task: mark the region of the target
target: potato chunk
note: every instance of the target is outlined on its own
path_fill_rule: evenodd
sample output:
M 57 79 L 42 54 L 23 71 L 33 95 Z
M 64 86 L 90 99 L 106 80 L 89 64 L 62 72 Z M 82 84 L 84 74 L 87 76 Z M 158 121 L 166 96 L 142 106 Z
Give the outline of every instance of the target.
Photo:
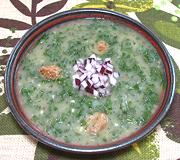
M 39 72 L 44 79 L 49 80 L 54 80 L 60 77 L 61 75 L 60 74 L 61 68 L 57 66 L 53 65 L 49 66 L 42 66 L 39 70 Z
M 96 134 L 107 127 L 108 122 L 108 118 L 106 114 L 104 113 L 99 112 L 95 112 L 94 114 L 89 116 L 87 119 L 87 129 L 86 127 L 87 132 L 92 134 Z

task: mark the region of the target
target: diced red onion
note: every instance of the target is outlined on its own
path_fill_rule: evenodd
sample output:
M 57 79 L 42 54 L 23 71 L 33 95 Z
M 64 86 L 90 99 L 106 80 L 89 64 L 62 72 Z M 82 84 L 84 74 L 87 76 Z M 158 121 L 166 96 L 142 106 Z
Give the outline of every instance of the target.
M 92 87 L 93 83 L 89 78 L 87 81 L 88 86 L 91 87 Z
M 98 91 L 103 95 L 105 95 L 106 91 L 105 88 L 99 88 Z
M 110 83 L 114 86 L 115 86 L 117 81 L 112 75 L 108 78 L 110 79 Z
M 100 65 L 99 64 L 96 68 L 97 72 L 100 73 L 102 66 Z
M 105 86 L 103 85 L 101 85 L 100 88 L 105 88 Z
M 90 71 L 92 70 L 92 65 L 91 64 L 87 62 L 86 67 L 85 65 L 85 70 Z
M 84 88 L 86 88 L 88 85 L 86 81 L 85 80 L 81 82 L 81 86 Z
M 93 58 L 91 61 L 91 64 L 94 68 L 96 66 L 96 62 Z
M 104 81 L 104 75 L 100 74 L 98 74 L 99 79 L 100 81 Z
M 103 76 L 104 83 L 105 82 L 109 81 L 108 80 L 108 76 Z
M 109 58 L 105 58 L 104 62 L 106 63 L 108 63 L 106 62 L 111 63 L 111 59 Z
M 97 90 L 93 90 L 93 94 L 96 98 L 99 94 Z
M 92 74 L 94 74 L 98 71 L 94 68 L 92 68 L 91 71 Z
M 77 83 L 76 85 L 75 80 L 73 80 L 73 87 L 75 88 L 79 88 L 79 86 L 77 86 Z
M 85 72 L 84 75 L 83 73 L 80 77 L 81 82 L 86 79 L 87 76 Z
M 98 74 L 93 74 L 92 77 L 92 79 L 91 79 L 94 84 L 98 83 L 99 81 Z
M 99 81 L 95 84 L 94 85 L 95 88 L 99 88 L 101 86 L 101 82 Z
M 113 74 L 114 78 L 118 79 L 119 77 L 119 73 L 117 72 L 113 72 Z
M 78 80 L 76 77 L 75 82 L 75 84 L 78 86 L 80 86 L 81 82 L 79 78 Z
M 101 66 L 101 68 L 99 72 L 102 74 L 104 74 L 106 70 L 107 69 L 103 66 Z
M 73 78 L 74 81 L 76 78 L 79 79 L 79 75 L 75 74 L 75 76 L 74 74 L 72 78 Z
M 94 90 L 92 87 L 87 87 L 85 88 L 86 92 L 93 94 Z
M 107 69 L 105 73 L 106 75 L 111 74 L 112 74 L 112 71 Z
M 84 60 L 83 59 L 79 59 L 79 61 L 82 65 L 84 62 Z
M 85 91 L 89 93 L 94 95 L 95 97 L 100 96 L 102 97 L 110 94 L 110 85 L 115 86 L 119 77 L 119 73 L 118 72 L 114 72 L 113 66 L 111 63 L 111 59 L 106 57 L 104 61 L 97 57 L 96 56 L 95 54 L 92 54 L 90 57 L 84 60 L 82 59 L 77 60 L 73 67 L 74 74 L 73 77 L 73 86 L 74 88 L 78 88 L 83 91 Z
M 107 63 L 107 67 L 112 68 L 113 70 L 113 65 L 109 63 Z
M 87 71 L 82 67 L 80 65 L 79 70 L 81 73 L 85 73 Z
M 86 74 L 88 79 L 90 79 L 93 73 L 89 71 L 87 71 Z
M 79 69 L 77 64 L 76 63 L 73 67 L 74 72 L 77 72 L 78 70 Z
M 106 89 L 109 85 L 109 82 L 107 82 L 104 84 L 104 85 Z
M 92 54 L 89 58 L 95 59 L 96 61 L 96 55 L 94 54 Z

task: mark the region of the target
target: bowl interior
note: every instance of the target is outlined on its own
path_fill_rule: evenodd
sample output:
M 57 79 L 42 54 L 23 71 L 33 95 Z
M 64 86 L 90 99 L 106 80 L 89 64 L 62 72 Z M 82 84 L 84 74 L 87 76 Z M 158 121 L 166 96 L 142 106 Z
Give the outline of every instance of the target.
M 31 134 L 37 139 L 41 142 L 53 148 L 71 152 L 90 153 L 105 152 L 114 150 L 125 147 L 133 143 L 148 134 L 160 121 L 165 115 L 169 108 L 174 94 L 175 82 L 174 68 L 169 55 L 167 51 L 164 46 L 158 38 L 154 36 L 154 34 L 144 26 L 139 23 L 128 17 L 114 12 L 102 10 L 94 9 L 85 9 L 83 10 L 79 10 L 69 11 L 57 14 L 42 21 L 36 25 L 31 28 L 22 38 L 15 47 L 10 57 L 8 62 L 7 67 L 5 78 L 6 96 L 11 109 L 12 113 L 17 121 L 24 130 Z M 158 108 L 147 123 L 141 128 L 129 136 L 123 138 L 117 141 L 111 143 L 100 145 L 88 146 L 69 144 L 59 141 L 48 135 L 44 132 L 38 128 L 31 122 L 27 116 L 24 111 L 17 92 L 17 83 L 16 85 L 17 77 L 17 71 L 20 63 L 22 59 L 26 56 L 27 50 L 34 42 L 38 36 L 50 28 L 56 25 L 69 21 L 79 19 L 83 19 L 86 18 L 98 18 L 112 21 L 116 23 L 122 24 L 133 29 L 135 31 L 139 33 L 149 41 L 154 47 L 157 51 L 163 63 L 167 85 L 165 90 L 162 94 L 161 102 Z

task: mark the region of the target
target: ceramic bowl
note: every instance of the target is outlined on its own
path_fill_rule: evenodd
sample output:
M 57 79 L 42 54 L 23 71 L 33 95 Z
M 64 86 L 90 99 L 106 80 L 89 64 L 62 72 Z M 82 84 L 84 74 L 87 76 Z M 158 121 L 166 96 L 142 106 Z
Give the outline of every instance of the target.
M 13 50 L 9 58 L 7 65 L 5 76 L 5 90 L 6 98 L 12 113 L 14 117 L 19 124 L 27 133 L 31 135 L 36 139 L 44 144 L 56 149 L 69 152 L 78 153 L 94 154 L 108 152 L 113 151 L 127 147 L 133 143 L 138 141 L 149 134 L 159 123 L 161 121 L 168 111 L 174 95 L 175 85 L 175 76 L 173 64 L 170 56 L 167 50 L 159 38 L 156 37 L 150 30 L 140 23 L 122 14 L 110 11 L 97 9 L 81 9 L 79 10 L 74 10 L 62 12 L 52 16 L 38 23 L 31 28 L 20 40 L 16 45 Z M 26 48 L 33 43 L 33 42 L 37 37 L 48 29 L 54 26 L 71 20 L 82 19 L 85 18 L 97 18 L 104 19 L 119 23 L 131 28 L 135 31 L 139 33 L 147 39 L 156 49 L 162 61 L 164 66 L 165 76 L 167 81 L 167 85 L 165 91 L 161 106 L 159 106 L 156 112 L 152 116 L 148 122 L 141 128 L 129 136 L 107 144 L 90 146 L 75 145 L 61 142 L 54 138 L 49 136 L 38 128 L 33 125 L 26 115 L 23 110 L 23 106 L 21 106 L 17 97 L 16 90 L 16 80 L 17 68 L 19 64 L 20 60 L 26 53 Z

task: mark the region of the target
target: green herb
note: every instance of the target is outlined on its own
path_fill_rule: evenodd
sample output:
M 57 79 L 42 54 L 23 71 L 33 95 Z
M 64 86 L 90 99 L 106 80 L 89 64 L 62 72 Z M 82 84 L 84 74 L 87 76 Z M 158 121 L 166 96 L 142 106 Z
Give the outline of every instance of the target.
M 160 80 L 161 82 L 162 78 L 162 73 L 160 69 L 156 67 L 151 67 L 150 70 L 150 75 L 153 81 L 155 81 Z
M 157 103 L 159 98 L 157 93 L 155 92 L 155 88 L 154 84 L 149 84 L 146 88 L 144 94 L 143 99 L 145 103 L 145 106 L 149 109 L 150 109 L 154 106 L 153 105 Z
M 145 62 L 148 63 L 152 63 L 159 59 L 157 52 L 156 53 L 155 49 L 150 49 L 143 47 L 145 46 L 141 46 L 138 48 L 138 52 L 143 56 Z
M 130 39 L 126 39 L 122 41 L 121 46 L 122 50 L 128 52 L 126 51 L 130 52 L 128 51 L 132 52 L 132 43 Z
M 144 81 L 145 80 L 145 76 L 143 72 L 138 64 L 134 64 L 133 68 L 132 69 L 141 79 L 141 81 Z
M 135 84 L 133 87 L 133 89 L 139 92 L 140 91 L 139 84 Z
M 86 120 L 84 119 L 83 118 L 80 122 L 81 126 L 86 126 L 87 124 Z
M 82 116 L 83 114 L 84 109 L 83 108 L 82 105 L 76 113 L 76 117 L 78 117 L 78 118 Z
M 108 32 L 109 31 L 100 30 L 97 34 L 96 38 L 96 42 L 100 41 L 104 41 L 110 45 L 110 46 L 115 44 L 119 41 L 117 41 L 117 37 L 115 34 L 115 36 Z
M 43 43 L 48 40 L 49 36 L 49 34 L 47 33 L 43 33 L 40 38 L 41 39 L 37 40 L 36 45 L 35 43 L 36 46 L 40 44 L 41 43 Z
M 107 98 L 105 104 L 104 103 L 105 109 L 105 113 L 109 114 L 112 113 L 112 108 L 113 110 L 112 106 L 112 102 L 110 98 Z
M 88 46 L 85 42 L 84 44 L 84 41 L 79 40 L 73 41 L 75 40 L 71 40 L 70 42 L 69 40 L 69 45 L 67 50 L 66 53 L 70 56 L 76 55 L 78 59 L 79 58 L 83 57 L 84 53 L 85 53 L 87 48 L 88 48 Z
M 24 96 L 28 96 L 32 95 L 33 91 L 34 92 L 36 88 L 37 87 L 33 86 L 30 88 L 24 88 L 26 87 L 21 88 L 21 94 Z

